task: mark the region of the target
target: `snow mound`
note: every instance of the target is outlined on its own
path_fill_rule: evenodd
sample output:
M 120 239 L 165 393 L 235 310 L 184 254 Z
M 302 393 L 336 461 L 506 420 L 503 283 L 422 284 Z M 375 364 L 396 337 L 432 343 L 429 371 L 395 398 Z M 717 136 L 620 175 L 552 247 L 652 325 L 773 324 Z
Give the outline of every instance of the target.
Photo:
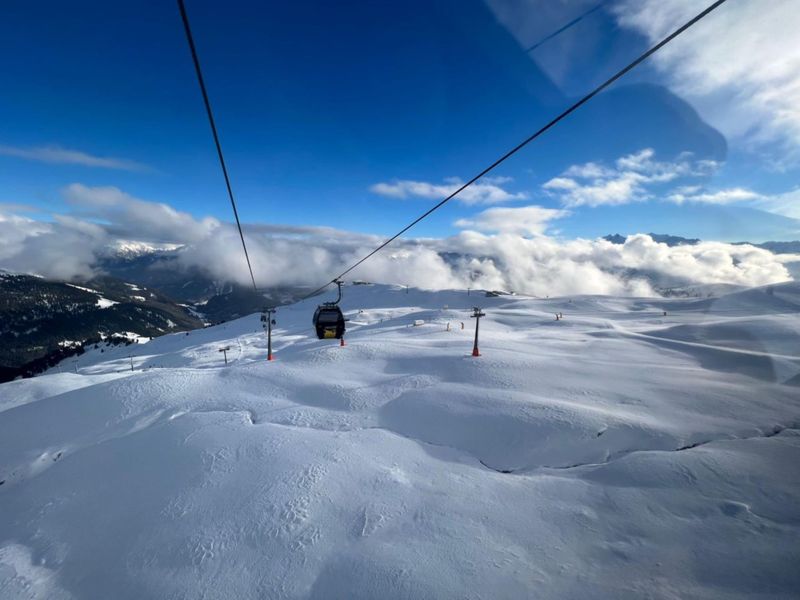
M 761 314 L 789 313 L 796 314 L 800 309 L 800 282 L 793 281 L 784 283 L 752 288 L 723 295 L 717 298 L 708 298 L 700 300 L 689 300 L 679 301 L 672 306 L 681 310 L 710 311 L 720 314 L 739 314 L 746 316 Z

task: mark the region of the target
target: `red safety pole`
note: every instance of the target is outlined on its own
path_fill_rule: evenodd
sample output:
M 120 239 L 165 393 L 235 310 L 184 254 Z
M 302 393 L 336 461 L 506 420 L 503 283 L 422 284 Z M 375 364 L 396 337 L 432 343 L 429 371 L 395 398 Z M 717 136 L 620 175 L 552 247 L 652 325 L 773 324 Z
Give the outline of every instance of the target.
M 470 316 L 476 319 L 476 325 L 474 343 L 472 354 L 473 357 L 480 357 L 481 355 L 479 351 L 478 343 L 479 325 L 479 321 L 481 317 L 485 316 L 485 312 L 484 314 L 479 307 L 473 307 L 474 314 Z

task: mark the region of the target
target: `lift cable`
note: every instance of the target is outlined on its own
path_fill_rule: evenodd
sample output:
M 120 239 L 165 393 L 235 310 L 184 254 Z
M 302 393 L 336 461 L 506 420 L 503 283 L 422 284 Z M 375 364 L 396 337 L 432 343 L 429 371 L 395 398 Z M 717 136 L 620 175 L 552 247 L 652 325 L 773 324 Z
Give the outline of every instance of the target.
M 603 4 L 601 3 L 588 10 L 551 33 L 526 49 L 525 52 L 528 53 L 533 51 L 547 42 L 553 39 L 562 33 L 575 25 L 588 16 L 602 8 Z
M 465 189 L 493 170 L 498 166 L 583 105 L 626 74 L 674 39 L 728 0 L 718 0 L 657 43 L 612 76 L 551 120 L 530 136 L 495 161 L 438 203 L 422 214 L 394 235 L 328 282 L 301 298 L 301 300 L 307 299 L 322 291 L 328 286 L 340 279 L 387 246 L 421 221 L 450 201 Z
M 200 65 L 189 22 L 183 0 L 177 0 L 197 77 L 217 151 L 218 156 L 241 241 L 254 291 L 258 292 L 239 216 L 220 142 L 211 107 Z

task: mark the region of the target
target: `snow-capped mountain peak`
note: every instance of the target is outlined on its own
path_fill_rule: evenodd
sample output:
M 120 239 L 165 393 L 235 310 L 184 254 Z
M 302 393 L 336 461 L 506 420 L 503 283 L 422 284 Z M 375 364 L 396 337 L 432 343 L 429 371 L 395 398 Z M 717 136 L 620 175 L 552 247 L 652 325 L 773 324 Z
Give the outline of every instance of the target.
M 118 240 L 109 247 L 109 254 L 117 258 L 126 259 L 132 259 L 147 255 L 175 251 L 183 247 L 183 245 L 167 243 L 156 244 L 147 242 L 127 240 Z

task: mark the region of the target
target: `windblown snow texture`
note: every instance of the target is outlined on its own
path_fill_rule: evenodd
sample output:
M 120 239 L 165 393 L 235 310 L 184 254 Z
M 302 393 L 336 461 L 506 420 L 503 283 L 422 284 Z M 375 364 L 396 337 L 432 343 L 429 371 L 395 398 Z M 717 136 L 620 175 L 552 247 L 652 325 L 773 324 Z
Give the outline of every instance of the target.
M 709 598 L 794 597 L 800 587 L 800 285 L 793 283 L 732 293 L 718 298 L 661 300 L 584 296 L 570 298 L 478 297 L 458 291 L 432 293 L 381 286 L 348 286 L 342 306 L 350 320 L 345 346 L 315 339 L 310 323 L 313 301 L 279 310 L 273 345 L 276 361 L 266 362 L 266 342 L 257 314 L 208 329 L 164 336 L 134 347 L 87 352 L 76 370 L 0 385 L 0 596 L 4 598 Z M 474 304 L 482 305 L 480 358 L 471 358 Z M 227 368 L 218 349 L 230 345 Z

